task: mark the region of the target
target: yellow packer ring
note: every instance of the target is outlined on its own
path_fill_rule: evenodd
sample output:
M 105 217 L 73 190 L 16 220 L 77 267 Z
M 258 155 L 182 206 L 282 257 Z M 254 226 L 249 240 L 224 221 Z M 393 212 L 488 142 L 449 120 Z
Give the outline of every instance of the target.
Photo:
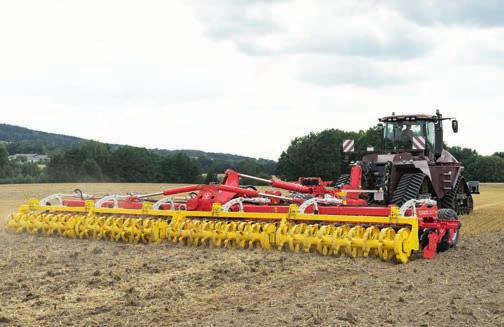
M 25 231 L 36 234 L 59 235 L 72 238 L 78 237 L 131 242 L 158 242 L 169 240 L 197 246 L 202 245 L 217 247 L 225 246 L 235 248 L 255 247 L 285 249 L 297 252 L 302 250 L 306 252 L 315 251 L 323 255 L 334 255 L 345 254 L 351 257 L 378 255 L 384 260 L 396 259 L 400 263 L 407 263 L 412 252 L 419 250 L 418 233 L 418 219 L 398 215 L 395 209 L 389 217 L 371 216 L 352 216 L 318 215 L 300 213 L 296 206 L 291 206 L 288 213 L 268 213 L 222 212 L 216 207 L 212 212 L 155 210 L 146 205 L 141 209 L 97 208 L 87 202 L 85 207 L 45 206 L 34 200 L 20 208 L 19 212 L 12 214 L 7 223 L 8 228 L 17 232 Z M 377 226 L 386 226 L 380 230 Z

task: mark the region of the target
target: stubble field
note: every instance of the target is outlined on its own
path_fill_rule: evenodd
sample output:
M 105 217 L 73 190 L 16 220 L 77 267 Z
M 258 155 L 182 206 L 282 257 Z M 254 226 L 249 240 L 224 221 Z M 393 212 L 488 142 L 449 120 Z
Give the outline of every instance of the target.
M 45 185 L 0 185 L 0 326 L 136 326 L 140 325 L 195 326 L 291 325 L 298 326 L 360 326 L 372 324 L 406 326 L 504 326 L 504 185 L 483 185 L 481 195 L 475 197 L 475 213 L 462 218 L 462 237 L 458 248 L 441 254 L 434 260 L 416 259 L 406 265 L 397 265 L 374 258 L 356 259 L 260 250 L 231 250 L 187 247 L 170 244 L 133 245 L 101 241 L 78 240 L 10 233 L 3 228 L 9 214 L 29 198 L 60 192 L 69 192 L 78 187 L 90 193 L 98 194 L 113 191 L 153 192 L 167 186 L 152 184 L 49 184 Z

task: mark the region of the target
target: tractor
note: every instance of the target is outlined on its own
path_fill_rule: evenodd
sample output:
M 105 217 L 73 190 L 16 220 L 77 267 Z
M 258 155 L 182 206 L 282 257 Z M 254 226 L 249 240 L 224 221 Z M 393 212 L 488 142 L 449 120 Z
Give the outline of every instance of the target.
M 376 150 L 372 147 L 368 147 L 368 151 L 357 164 L 362 168 L 362 189 L 380 190 L 382 197 L 369 199 L 370 203 L 385 205 L 395 204 L 400 206 L 410 199 L 429 199 L 436 200 L 439 208 L 451 209 L 460 214 L 470 214 L 473 210 L 473 201 L 472 194 L 479 194 L 479 182 L 475 181 L 467 182 L 463 175 L 464 169 L 462 164 L 444 148 L 443 121 L 451 120 L 453 133 L 458 133 L 458 121 L 453 118 L 444 118 L 438 109 L 435 115 L 398 115 L 394 114 L 379 119 L 378 129 L 383 135 L 380 149 Z M 349 175 L 342 175 L 337 183 L 344 185 Z M 354 147 L 344 147 L 344 152 L 352 152 Z

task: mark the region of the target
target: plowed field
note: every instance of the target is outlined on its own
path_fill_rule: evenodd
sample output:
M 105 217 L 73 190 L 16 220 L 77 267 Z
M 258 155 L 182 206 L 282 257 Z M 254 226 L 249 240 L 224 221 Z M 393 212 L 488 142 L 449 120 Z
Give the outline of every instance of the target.
M 402 326 L 504 326 L 504 185 L 483 185 L 481 195 L 475 197 L 476 213 L 463 218 L 462 238 L 457 248 L 441 254 L 433 260 L 416 259 L 405 265 L 397 265 L 374 258 L 354 259 L 343 257 L 324 257 L 314 254 L 292 254 L 287 252 L 254 250 L 250 251 L 184 247 L 170 244 L 135 245 L 8 233 L 3 226 L 9 214 L 29 198 L 73 190 L 77 186 L 91 193 L 104 193 L 108 191 L 128 191 L 149 192 L 159 190 L 160 185 L 146 184 L 50 184 L 46 185 L 4 185 L 0 187 L 0 326 L 127 326 L 150 325 L 177 326 L 242 326 L 246 325 L 341 326 L 389 325 Z

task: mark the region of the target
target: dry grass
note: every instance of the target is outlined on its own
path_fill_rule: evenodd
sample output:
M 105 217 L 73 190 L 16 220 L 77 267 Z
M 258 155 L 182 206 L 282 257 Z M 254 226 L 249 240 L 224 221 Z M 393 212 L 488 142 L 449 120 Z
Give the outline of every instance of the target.
M 474 196 L 475 209 L 473 214 L 461 218 L 463 224 L 462 227 L 462 237 L 468 237 L 482 235 L 492 232 L 499 231 L 504 231 L 504 184 L 484 184 L 481 189 L 481 194 Z
M 432 261 L 416 259 L 406 265 L 396 265 L 375 259 L 352 259 L 272 251 L 268 252 L 185 247 L 171 244 L 133 245 L 119 243 L 12 234 L 0 229 L 0 326 L 88 326 L 191 325 L 195 326 L 290 325 L 300 326 L 325 325 L 343 326 L 360 325 L 436 326 L 471 325 L 502 326 L 504 322 L 504 271 L 503 230 L 504 186 L 485 185 L 476 200 L 476 213 L 463 219 L 463 238 L 458 248 L 439 255 Z M 150 192 L 164 188 L 168 185 L 146 184 L 51 184 L 47 185 L 14 185 L 0 186 L 0 213 L 5 221 L 8 214 L 29 198 L 80 188 L 90 193 L 105 193 L 111 191 L 127 191 Z

